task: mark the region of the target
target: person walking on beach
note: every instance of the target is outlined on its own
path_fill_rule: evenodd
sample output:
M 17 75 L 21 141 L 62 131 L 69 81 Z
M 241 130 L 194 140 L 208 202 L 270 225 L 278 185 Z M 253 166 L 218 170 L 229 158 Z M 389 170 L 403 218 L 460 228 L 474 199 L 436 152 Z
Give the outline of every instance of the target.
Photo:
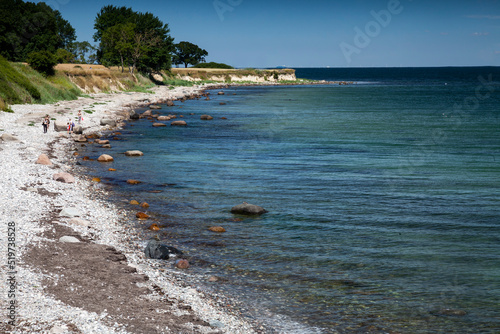
M 48 115 L 46 115 L 46 116 L 42 122 L 43 127 L 44 131 L 44 133 L 48 133 L 47 132 L 50 122 L 50 120 Z
M 83 121 L 81 110 L 79 110 L 78 113 L 78 124 L 81 124 L 82 119 Z

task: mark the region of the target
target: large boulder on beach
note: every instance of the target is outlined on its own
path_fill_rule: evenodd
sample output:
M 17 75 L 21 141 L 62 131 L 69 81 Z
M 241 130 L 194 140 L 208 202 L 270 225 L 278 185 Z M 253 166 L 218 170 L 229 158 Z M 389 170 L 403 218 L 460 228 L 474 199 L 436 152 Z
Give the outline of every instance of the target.
M 4 141 L 18 141 L 19 139 L 17 137 L 7 133 L 4 133 L 0 138 Z
M 59 120 L 55 120 L 54 123 L 54 130 L 58 132 L 60 132 L 67 131 L 68 127 L 67 122 L 66 122 Z
M 77 142 L 86 142 L 88 141 L 86 137 L 87 136 L 81 135 L 74 137 L 74 141 Z
M 112 156 L 106 154 L 102 154 L 97 160 L 97 161 L 102 162 L 112 162 L 114 160 Z
M 100 125 L 102 126 L 106 126 L 115 127 L 116 125 L 116 121 L 112 119 L 104 118 L 100 120 Z
M 184 121 L 173 121 L 171 124 L 171 126 L 187 126 L 187 123 Z
M 53 179 L 60 182 L 67 183 L 73 183 L 75 182 L 75 178 L 70 174 L 66 172 L 61 172 L 53 175 Z
M 166 103 L 167 106 L 170 107 L 175 106 L 174 102 L 172 100 L 168 100 Z
M 48 166 L 52 165 L 52 163 L 46 154 L 40 154 L 36 162 L 36 164 L 46 165 Z
M 83 227 L 87 227 L 91 224 L 89 222 L 80 218 L 71 218 L 68 223 L 71 225 L 81 226 Z
M 143 117 L 148 117 L 152 115 L 152 110 L 147 110 L 140 115 Z
M 73 129 L 73 133 L 76 134 L 82 134 L 83 132 L 83 127 L 80 125 L 75 125 Z
M 60 217 L 69 217 L 71 218 L 81 216 L 81 215 L 80 211 L 76 208 L 72 207 L 66 207 L 68 208 L 64 208 L 59 214 Z
M 66 243 L 80 243 L 80 240 L 73 236 L 61 236 L 63 237 L 59 238 L 59 242 Z
M 131 151 L 126 151 L 125 154 L 127 156 L 142 156 L 144 155 L 142 151 L 136 150 L 129 150 Z
M 175 248 L 176 247 L 169 246 L 163 243 L 157 239 L 154 238 L 149 240 L 146 246 L 144 251 L 147 258 L 154 259 L 169 259 L 170 255 L 182 255 L 182 252 Z
M 268 211 L 259 206 L 251 204 L 245 202 L 243 203 L 235 206 L 231 209 L 231 213 L 235 214 L 246 215 L 260 215 L 268 212 Z
M 130 119 L 134 120 L 138 120 L 140 117 L 140 115 L 134 112 L 134 113 L 130 115 Z

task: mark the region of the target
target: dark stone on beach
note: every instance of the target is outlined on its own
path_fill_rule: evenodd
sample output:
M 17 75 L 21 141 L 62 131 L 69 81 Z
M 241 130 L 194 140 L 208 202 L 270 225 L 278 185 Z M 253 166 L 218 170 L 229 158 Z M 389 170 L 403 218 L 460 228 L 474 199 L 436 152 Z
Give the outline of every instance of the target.
M 138 120 L 140 117 L 140 115 L 136 113 L 130 115 L 130 119 L 134 120 Z
M 169 259 L 170 255 L 182 255 L 182 252 L 175 248 L 176 247 L 169 246 L 156 239 L 151 239 L 146 246 L 144 251 L 147 258 L 156 259 Z
M 166 103 L 167 106 L 170 107 L 175 106 L 174 102 L 170 100 L 169 99 Z
M 260 215 L 268 212 L 268 211 L 259 206 L 251 204 L 245 202 L 243 203 L 235 206 L 231 209 L 231 213 L 235 214 L 246 215 Z
M 200 119 L 203 120 L 213 120 L 213 117 L 209 115 L 201 115 Z
M 219 105 L 226 105 L 226 103 L 224 102 L 220 102 Z

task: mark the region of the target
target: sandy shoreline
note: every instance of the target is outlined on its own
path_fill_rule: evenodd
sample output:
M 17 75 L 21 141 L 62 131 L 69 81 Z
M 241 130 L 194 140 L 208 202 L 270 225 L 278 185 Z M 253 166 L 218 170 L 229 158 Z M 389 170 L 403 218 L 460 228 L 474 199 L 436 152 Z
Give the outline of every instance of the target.
M 14 114 L 0 113 L 0 136 L 6 133 L 18 137 L 17 141 L 0 141 L 0 185 L 2 192 L 0 207 L 3 228 L 0 240 L 2 251 L 0 258 L 1 272 L 0 290 L 7 298 L 3 299 L 0 331 L 16 333 L 199 333 L 253 333 L 263 331 L 222 306 L 222 302 L 184 283 L 182 270 L 162 271 L 155 269 L 155 260 L 144 259 L 143 244 L 131 240 L 127 230 L 120 222 L 129 218 L 126 213 L 105 200 L 107 190 L 97 187 L 89 178 L 79 174 L 71 149 L 75 144 L 74 140 L 63 132 L 54 132 L 52 123 L 48 133 L 44 135 L 41 124 L 42 117 L 46 114 L 65 122 L 69 117 L 74 118 L 79 110 L 92 110 L 92 114 L 83 113 L 84 134 L 108 130 L 99 124 L 102 118 L 121 118 L 138 106 L 158 103 L 191 95 L 212 87 L 183 87 L 170 90 L 166 87 L 154 87 L 155 94 L 136 93 L 97 94 L 72 101 L 63 101 L 50 105 L 13 105 Z M 60 216 L 60 211 L 67 208 L 76 208 L 88 226 L 69 225 L 70 218 Z M 53 174 L 66 171 L 76 177 L 75 183 L 68 184 L 53 180 Z M 41 153 L 48 154 L 53 166 L 34 164 Z M 74 236 L 80 243 L 65 243 L 58 240 L 63 236 Z M 15 305 L 14 314 L 6 309 L 11 303 Z M 9 241 L 16 251 L 8 254 Z M 15 326 L 7 324 L 13 319 Z M 8 265 L 14 260 L 15 267 Z

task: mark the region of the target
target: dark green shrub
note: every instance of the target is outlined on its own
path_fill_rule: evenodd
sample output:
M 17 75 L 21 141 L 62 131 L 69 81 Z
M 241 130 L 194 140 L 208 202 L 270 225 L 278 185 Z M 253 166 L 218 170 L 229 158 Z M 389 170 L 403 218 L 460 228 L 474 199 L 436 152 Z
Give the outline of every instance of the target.
M 231 66 L 223 63 L 210 62 L 208 63 L 200 63 L 192 67 L 195 68 L 210 68 L 227 69 L 233 69 L 235 68 Z
M 56 57 L 51 53 L 47 51 L 42 50 L 42 51 L 33 52 L 29 54 L 26 60 L 31 67 L 42 74 L 46 76 L 54 75 L 55 73 L 54 67 L 57 63 Z

